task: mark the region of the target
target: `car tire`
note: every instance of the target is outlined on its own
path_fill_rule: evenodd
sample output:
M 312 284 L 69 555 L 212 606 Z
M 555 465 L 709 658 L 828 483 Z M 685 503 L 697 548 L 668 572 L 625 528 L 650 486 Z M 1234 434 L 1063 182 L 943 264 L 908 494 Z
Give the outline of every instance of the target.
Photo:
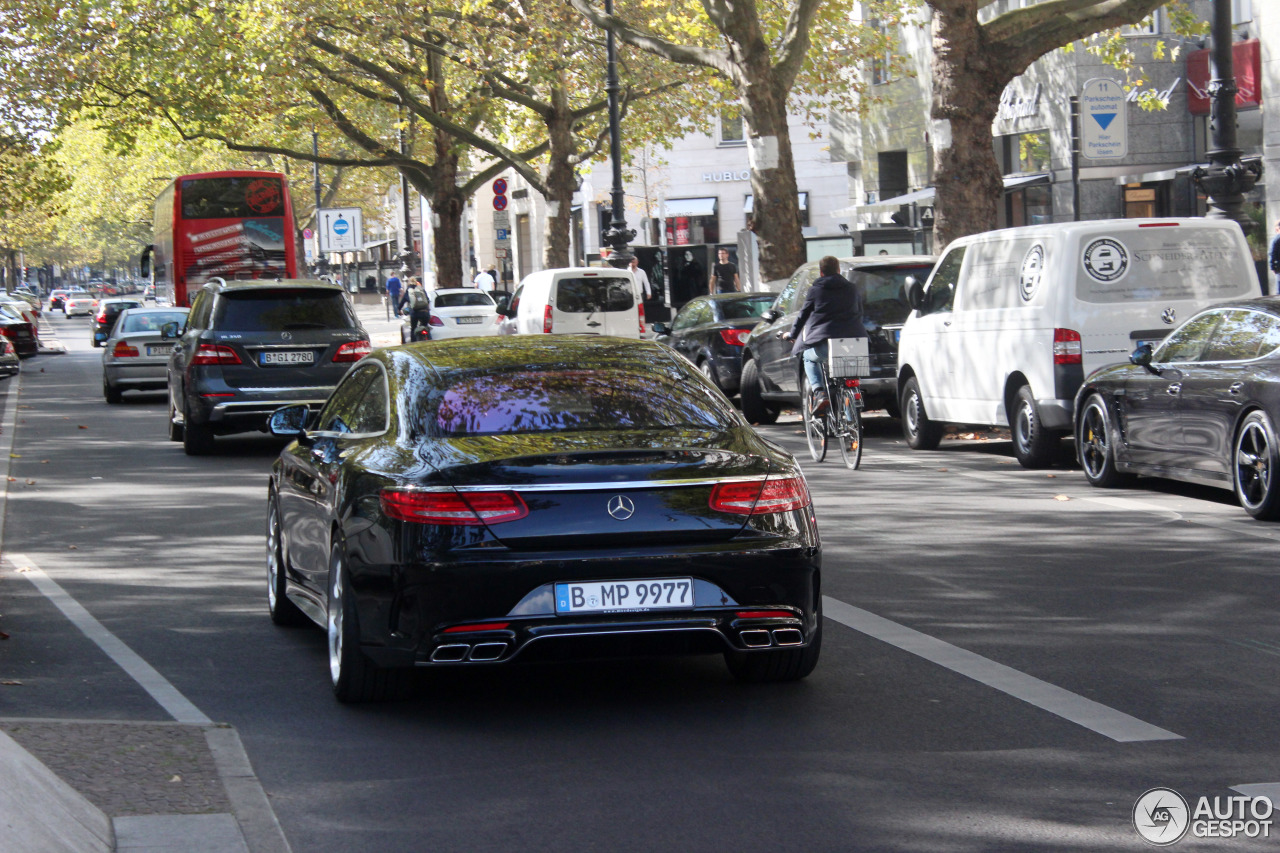
M 193 423 L 189 409 L 184 409 L 182 433 L 182 440 L 185 453 L 190 456 L 207 455 L 213 450 L 214 438 L 212 431 L 207 425 Z
M 177 412 L 173 402 L 172 391 L 169 396 L 170 396 L 168 420 L 168 437 L 171 442 L 181 442 L 183 439 L 183 434 L 184 430 L 183 426 L 177 423 Z
M 716 372 L 713 363 L 708 359 L 704 358 L 699 360 L 697 367 L 701 374 L 714 386 L 718 389 L 722 390 L 719 382 L 716 376 Z
M 340 540 L 331 548 L 329 585 L 326 609 L 326 635 L 331 681 L 335 697 L 341 702 L 354 703 L 386 700 L 398 696 L 407 678 L 407 673 L 402 670 L 380 668 L 363 653 L 359 646 L 358 614 L 345 562 L 345 544 Z
M 1059 441 L 1059 434 L 1043 426 L 1031 389 L 1024 384 L 1015 394 L 1014 405 L 1009 415 L 1009 424 L 1015 457 L 1025 469 L 1038 469 L 1046 467 L 1053 462 Z
M 117 388 L 111 385 L 104 377 L 103 384 L 103 393 L 106 403 L 111 404 L 119 404 L 122 400 L 122 392 Z
M 1119 471 L 1116 466 L 1116 450 L 1115 443 L 1120 438 L 1102 394 L 1094 393 L 1088 397 L 1078 419 L 1075 437 L 1077 456 L 1086 479 L 1091 485 L 1101 488 L 1115 488 L 1133 480 L 1135 476 Z
M 916 450 L 932 450 L 938 447 L 942 438 L 943 427 L 929 419 L 923 403 L 917 379 L 910 376 L 903 387 L 900 405 L 903 434 L 908 446 Z
M 1276 520 L 1280 514 L 1280 450 L 1277 446 L 1276 433 L 1267 415 L 1260 411 L 1253 411 L 1244 418 L 1236 436 L 1233 456 L 1233 482 L 1237 500 L 1249 515 L 1258 520 Z
M 745 362 L 743 366 L 739 393 L 742 413 L 751 424 L 772 424 L 777 421 L 780 409 L 767 404 L 762 396 L 757 362 L 753 359 Z
M 269 613 L 273 624 L 285 627 L 294 627 L 306 624 L 310 621 L 294 602 L 287 597 L 287 565 L 283 547 L 278 499 L 273 489 L 269 495 L 266 537 L 266 559 Z
M 744 683 L 770 683 L 796 681 L 807 677 L 816 668 L 821 652 L 822 628 L 822 618 L 819 612 L 817 626 L 809 645 L 802 648 L 786 648 L 752 651 L 726 651 L 725 656 L 726 666 L 734 678 Z

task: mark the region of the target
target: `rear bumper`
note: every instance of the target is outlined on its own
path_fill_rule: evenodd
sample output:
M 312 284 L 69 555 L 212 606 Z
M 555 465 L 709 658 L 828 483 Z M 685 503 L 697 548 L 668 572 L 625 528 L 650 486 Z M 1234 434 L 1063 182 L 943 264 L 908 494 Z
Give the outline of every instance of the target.
M 334 387 L 320 386 L 266 388 L 232 388 L 218 382 L 218 387 L 202 387 L 199 392 L 189 395 L 189 407 L 193 420 L 210 427 L 218 435 L 255 431 L 265 431 L 268 418 L 278 408 L 289 405 L 307 405 L 312 412 L 318 411 L 328 399 Z

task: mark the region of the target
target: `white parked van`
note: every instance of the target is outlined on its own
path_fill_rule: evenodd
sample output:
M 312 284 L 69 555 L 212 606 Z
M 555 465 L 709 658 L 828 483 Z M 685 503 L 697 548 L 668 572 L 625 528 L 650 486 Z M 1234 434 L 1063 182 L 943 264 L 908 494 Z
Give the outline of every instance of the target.
M 525 277 L 513 295 L 510 306 L 503 312 L 506 318 L 501 325 L 502 334 L 594 334 L 633 338 L 640 338 L 644 331 L 643 303 L 637 298 L 634 279 L 630 271 L 605 267 L 551 269 L 535 272 Z
M 938 446 L 944 423 L 1010 426 L 1016 456 L 1025 467 L 1040 467 L 1051 462 L 1059 439 L 1071 430 L 1073 397 L 1088 372 L 1123 359 L 1143 342 L 1157 343 L 1181 321 L 1213 301 L 1262 293 L 1255 268 L 1240 227 L 1231 221 L 1198 219 L 1126 219 L 1089 221 L 1013 228 L 962 237 L 949 245 L 925 285 L 911 289 L 912 312 L 902 329 L 899 349 L 898 384 L 904 434 L 910 447 L 927 450 Z

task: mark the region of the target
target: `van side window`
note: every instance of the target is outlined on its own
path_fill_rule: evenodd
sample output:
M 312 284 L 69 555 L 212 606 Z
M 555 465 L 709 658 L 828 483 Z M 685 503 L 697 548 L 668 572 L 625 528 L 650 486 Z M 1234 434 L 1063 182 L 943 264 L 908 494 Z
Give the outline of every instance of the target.
M 939 263 L 933 276 L 926 298 L 926 308 L 922 313 L 932 313 L 952 310 L 966 247 L 958 247 L 949 251 Z

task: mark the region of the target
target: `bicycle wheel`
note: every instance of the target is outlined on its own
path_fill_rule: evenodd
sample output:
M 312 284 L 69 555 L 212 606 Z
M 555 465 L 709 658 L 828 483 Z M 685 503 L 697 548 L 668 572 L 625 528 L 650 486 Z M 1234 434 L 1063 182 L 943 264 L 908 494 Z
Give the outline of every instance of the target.
M 838 438 L 841 454 L 846 467 L 855 470 L 859 467 L 862 455 L 862 423 L 859 409 L 855 395 L 851 389 L 842 388 L 838 397 L 839 405 L 836 418 L 840 431 Z
M 816 462 L 822 462 L 825 458 L 827 451 L 827 433 L 825 416 L 814 417 L 812 413 L 812 394 L 807 383 L 805 383 L 805 393 L 802 397 L 802 404 L 804 423 L 807 442 L 812 459 Z

